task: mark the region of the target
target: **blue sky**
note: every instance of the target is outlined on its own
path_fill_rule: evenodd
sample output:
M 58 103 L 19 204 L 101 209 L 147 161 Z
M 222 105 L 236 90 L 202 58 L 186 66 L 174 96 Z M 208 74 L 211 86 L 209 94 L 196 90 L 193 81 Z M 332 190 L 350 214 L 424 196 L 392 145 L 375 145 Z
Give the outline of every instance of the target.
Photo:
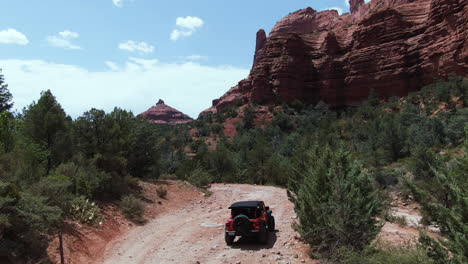
M 168 104 L 194 117 L 211 105 L 211 100 L 217 98 L 247 75 L 252 63 L 257 29 L 263 28 L 268 32 L 278 20 L 291 12 L 310 6 L 318 10 L 337 8 L 344 12 L 349 11 L 345 0 L 242 0 L 232 1 L 210 0 L 66 0 L 44 0 L 40 1 L 16 0 L 3 3 L 0 19 L 0 66 L 14 98 L 15 108 L 20 109 L 37 99 L 42 90 L 51 89 L 67 112 L 75 118 L 92 107 L 110 111 L 115 105 L 130 110 L 137 114 L 154 105 L 160 97 Z

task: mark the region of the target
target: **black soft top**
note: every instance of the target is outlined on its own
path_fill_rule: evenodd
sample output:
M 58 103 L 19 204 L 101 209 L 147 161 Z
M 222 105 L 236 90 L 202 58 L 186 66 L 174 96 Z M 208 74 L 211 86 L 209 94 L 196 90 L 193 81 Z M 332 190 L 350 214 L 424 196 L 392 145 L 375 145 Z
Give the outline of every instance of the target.
M 263 201 L 240 201 L 242 202 L 237 202 L 233 204 L 229 207 L 229 209 L 240 208 L 255 208 L 260 207 L 263 203 Z

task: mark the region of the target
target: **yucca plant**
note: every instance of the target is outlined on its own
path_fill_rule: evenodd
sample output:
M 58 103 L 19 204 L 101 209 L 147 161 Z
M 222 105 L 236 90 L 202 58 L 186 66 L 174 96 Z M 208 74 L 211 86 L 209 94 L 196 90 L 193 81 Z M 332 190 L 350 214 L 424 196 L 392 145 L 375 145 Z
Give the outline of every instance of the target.
M 69 213 L 72 218 L 86 224 L 95 225 L 102 225 L 103 217 L 100 212 L 99 208 L 94 202 L 90 202 L 87 198 L 80 196 L 72 201 L 70 205 Z

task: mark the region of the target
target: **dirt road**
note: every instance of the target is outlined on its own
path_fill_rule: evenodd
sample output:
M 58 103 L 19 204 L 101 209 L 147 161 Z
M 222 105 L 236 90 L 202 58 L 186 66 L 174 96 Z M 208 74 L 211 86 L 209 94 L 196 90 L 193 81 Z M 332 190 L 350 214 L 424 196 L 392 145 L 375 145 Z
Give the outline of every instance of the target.
M 293 206 L 288 199 L 284 189 L 268 186 L 259 186 L 235 184 L 214 184 L 211 188 L 212 195 L 207 198 L 197 199 L 183 207 L 160 215 L 145 225 L 134 229 L 107 248 L 101 263 L 111 264 L 170 263 L 226 263 L 313 263 L 307 255 L 307 247 L 295 238 L 296 233 L 291 226 L 295 217 Z M 271 208 L 276 219 L 276 233 L 270 233 L 268 245 L 261 245 L 251 240 L 239 240 L 233 246 L 227 247 L 224 241 L 224 224 L 229 214 L 228 206 L 232 203 L 241 200 L 263 200 Z

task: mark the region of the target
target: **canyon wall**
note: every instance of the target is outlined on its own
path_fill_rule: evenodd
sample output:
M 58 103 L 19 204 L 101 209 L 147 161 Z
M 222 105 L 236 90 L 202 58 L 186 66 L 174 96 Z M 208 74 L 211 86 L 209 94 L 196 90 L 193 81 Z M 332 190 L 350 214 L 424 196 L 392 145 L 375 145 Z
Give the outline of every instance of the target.
M 258 31 L 253 67 L 248 77 L 232 88 L 222 97 L 213 101 L 213 107 L 205 111 L 215 111 L 221 108 L 236 105 L 239 101 L 266 104 L 299 100 L 309 104 L 323 101 L 333 107 L 357 105 L 368 97 L 371 88 L 383 97 L 402 96 L 449 74 L 468 76 L 468 0 L 374 0 L 365 4 L 363 0 L 350 0 L 350 13 L 340 15 L 334 10 L 318 12 L 310 7 L 290 14 L 279 21 L 267 36 L 264 30 Z

